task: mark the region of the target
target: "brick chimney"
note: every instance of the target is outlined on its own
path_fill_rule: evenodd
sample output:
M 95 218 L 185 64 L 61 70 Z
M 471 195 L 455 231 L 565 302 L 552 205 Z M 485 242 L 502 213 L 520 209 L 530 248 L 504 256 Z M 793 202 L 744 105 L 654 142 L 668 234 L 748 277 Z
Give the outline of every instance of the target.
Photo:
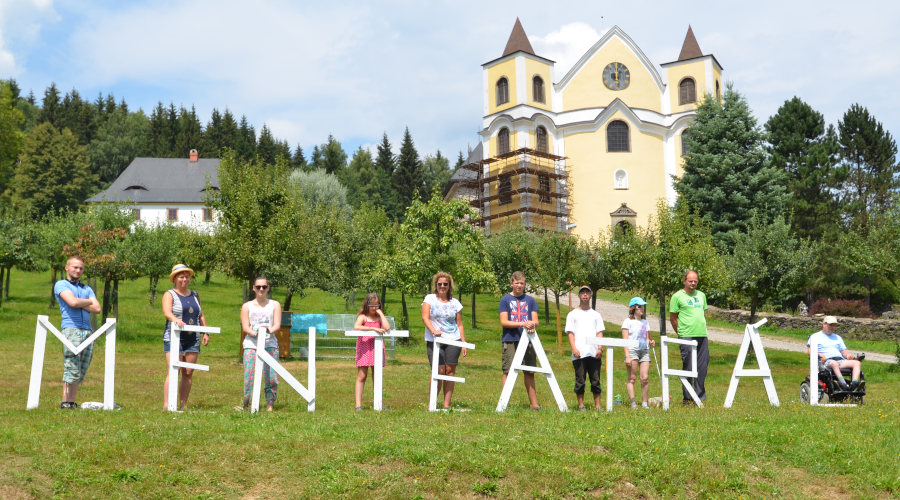
M 198 162 L 199 158 L 199 154 L 197 150 L 195 149 L 191 149 L 189 155 L 189 162 L 194 163 Z

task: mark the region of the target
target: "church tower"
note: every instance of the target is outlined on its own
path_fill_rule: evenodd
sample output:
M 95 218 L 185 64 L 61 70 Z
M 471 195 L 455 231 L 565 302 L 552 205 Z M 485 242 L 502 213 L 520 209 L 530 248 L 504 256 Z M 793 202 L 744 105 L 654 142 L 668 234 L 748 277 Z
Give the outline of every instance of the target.
M 482 65 L 483 115 L 479 142 L 464 165 L 451 180 L 451 193 L 469 200 L 481 216 L 476 221 L 490 234 L 511 226 L 572 232 L 588 240 L 611 226 L 622 227 L 647 224 L 660 199 L 671 205 L 675 203 L 674 179 L 681 175 L 685 151 L 683 139 L 705 93 L 720 98 L 723 69 L 714 56 L 702 52 L 690 25 L 676 61 L 656 66 L 621 28 L 613 25 L 557 82 L 551 82 L 555 62 L 536 54 L 518 18 L 501 56 Z

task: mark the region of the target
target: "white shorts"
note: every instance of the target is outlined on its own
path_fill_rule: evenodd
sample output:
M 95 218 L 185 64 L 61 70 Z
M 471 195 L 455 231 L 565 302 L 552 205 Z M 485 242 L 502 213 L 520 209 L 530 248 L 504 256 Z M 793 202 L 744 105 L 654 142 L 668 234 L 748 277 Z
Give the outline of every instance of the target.
M 629 348 L 629 356 L 631 360 L 637 360 L 640 362 L 650 362 L 650 352 L 649 348 L 642 348 L 644 349 L 636 348 Z

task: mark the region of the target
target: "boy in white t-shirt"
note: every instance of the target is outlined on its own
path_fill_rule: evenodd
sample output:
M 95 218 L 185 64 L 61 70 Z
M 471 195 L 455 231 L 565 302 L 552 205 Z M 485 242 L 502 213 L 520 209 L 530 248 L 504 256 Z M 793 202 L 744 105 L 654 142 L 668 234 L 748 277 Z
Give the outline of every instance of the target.
M 574 391 L 576 395 L 578 404 L 578 410 L 584 410 L 585 375 L 589 377 L 596 410 L 600 408 L 601 392 L 600 386 L 602 359 L 601 361 L 602 348 L 588 343 L 590 338 L 603 336 L 604 324 L 601 314 L 590 307 L 592 291 L 588 286 L 582 286 L 578 293 L 580 303 L 578 308 L 571 310 L 567 315 L 565 327 L 572 352 L 572 361 L 575 372 L 575 380 Z

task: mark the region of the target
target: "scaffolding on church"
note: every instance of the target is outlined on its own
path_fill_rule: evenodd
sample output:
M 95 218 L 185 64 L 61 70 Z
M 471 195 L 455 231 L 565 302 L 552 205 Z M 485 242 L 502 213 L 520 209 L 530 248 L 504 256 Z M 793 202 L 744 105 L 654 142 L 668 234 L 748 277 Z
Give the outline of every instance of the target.
M 484 227 L 487 235 L 515 226 L 564 232 L 569 222 L 569 198 L 568 185 L 569 175 L 566 157 L 558 156 L 528 148 L 513 151 L 461 166 L 475 174 L 460 182 L 460 193 L 478 212 L 480 216 L 471 223 Z

